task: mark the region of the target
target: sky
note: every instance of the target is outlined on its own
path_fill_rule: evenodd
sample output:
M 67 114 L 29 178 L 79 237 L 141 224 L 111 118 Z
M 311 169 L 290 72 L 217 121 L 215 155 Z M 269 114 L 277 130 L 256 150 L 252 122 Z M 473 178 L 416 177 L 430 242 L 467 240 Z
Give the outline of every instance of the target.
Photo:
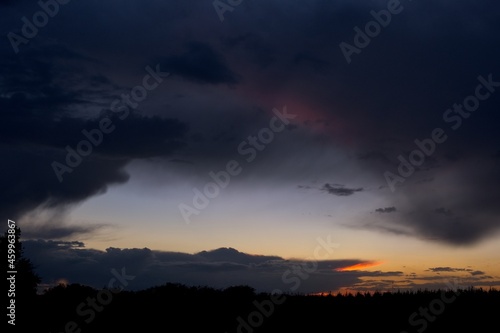
M 14 220 L 21 228 L 25 254 L 31 258 L 45 285 L 76 282 L 102 288 L 118 270 L 135 277 L 128 287 L 137 290 L 169 282 L 224 288 L 247 283 L 258 290 L 313 293 L 346 290 L 371 291 L 377 290 L 441 288 L 451 285 L 500 288 L 500 47 L 500 4 L 494 1 L 403 0 L 377 1 L 276 0 L 190 1 L 13 1 L 0 0 L 0 91 L 1 221 Z

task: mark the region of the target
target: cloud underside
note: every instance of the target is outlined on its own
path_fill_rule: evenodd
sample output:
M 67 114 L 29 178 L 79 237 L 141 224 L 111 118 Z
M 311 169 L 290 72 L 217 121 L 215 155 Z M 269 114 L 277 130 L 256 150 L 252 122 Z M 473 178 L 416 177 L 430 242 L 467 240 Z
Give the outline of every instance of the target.
M 59 280 L 65 280 L 71 283 L 80 283 L 98 287 L 106 284 L 112 276 L 110 272 L 113 268 L 119 271 L 124 268 L 128 274 L 136 276 L 130 287 L 134 291 L 170 282 L 198 286 L 209 286 L 217 288 L 225 288 L 238 285 L 249 285 L 260 291 L 270 291 L 277 289 L 287 292 L 309 293 L 336 290 L 361 282 L 360 277 L 400 277 L 402 272 L 360 271 L 339 272 L 340 268 L 361 265 L 367 261 L 357 259 L 309 261 L 297 260 L 287 260 L 276 256 L 254 255 L 245 254 L 231 248 L 222 248 L 210 251 L 204 251 L 194 254 L 154 251 L 147 249 L 127 249 L 109 248 L 105 251 L 85 249 L 84 244 L 80 242 L 33 241 L 24 241 L 26 254 L 34 263 L 45 284 L 55 283 Z
M 168 283 L 180 283 L 191 286 L 209 286 L 215 288 L 226 288 L 231 286 L 248 285 L 259 291 L 270 292 L 277 290 L 287 293 L 313 293 L 345 290 L 374 291 L 390 290 L 396 287 L 403 289 L 420 289 L 425 288 L 436 289 L 465 288 L 472 286 L 494 286 L 500 283 L 484 272 L 470 268 L 434 267 L 427 270 L 430 274 L 420 275 L 415 274 L 405 275 L 400 271 L 372 270 L 379 262 L 357 259 L 313 260 L 293 260 L 270 255 L 253 255 L 240 252 L 232 248 L 223 248 L 191 254 L 179 252 L 168 252 L 134 248 L 129 249 L 109 248 L 104 251 L 86 249 L 84 243 L 76 241 L 53 241 L 31 240 L 23 242 L 27 256 L 32 260 L 42 278 L 42 284 L 48 286 L 63 281 L 67 283 L 78 283 L 98 288 L 107 285 L 114 276 L 111 271 L 115 270 L 134 277 L 126 288 L 130 290 L 139 290 Z
M 260 152 L 249 177 L 270 186 L 286 183 L 321 184 L 319 189 L 335 203 L 367 198 L 374 194 L 384 203 L 353 208 L 353 215 L 363 211 L 369 221 L 347 223 L 352 227 L 395 233 L 455 246 L 475 244 L 497 234 L 500 229 L 500 149 L 499 113 L 500 49 L 491 46 L 500 44 L 498 16 L 500 4 L 444 1 L 407 3 L 400 14 L 392 16 L 391 23 L 352 56 L 349 65 L 339 46 L 341 42 L 355 44 L 356 26 L 363 29 L 374 17 L 369 13 L 386 8 L 386 3 L 376 2 L 361 4 L 350 1 L 310 1 L 306 4 L 285 4 L 281 1 L 268 1 L 257 6 L 245 2 L 226 14 L 223 25 L 209 2 L 195 1 L 189 3 L 151 1 L 147 4 L 134 0 L 122 6 L 90 0 L 83 6 L 72 3 L 61 7 L 57 16 L 15 54 L 7 38 L 0 48 L 0 153 L 4 162 L 0 166 L 0 180 L 3 190 L 0 202 L 0 219 L 18 219 L 41 208 L 68 210 L 79 203 L 106 192 L 110 186 L 127 183 L 131 177 L 124 170 L 131 161 L 157 158 L 167 161 L 186 161 L 182 176 L 188 181 L 231 160 L 241 140 L 269 125 L 270 109 L 286 104 L 297 117 L 270 146 Z M 83 138 L 82 130 L 94 130 L 105 117 L 117 128 L 60 182 L 54 171 L 53 162 L 66 163 L 68 146 L 75 148 Z M 145 65 L 158 65 L 171 75 L 126 117 L 110 110 L 112 101 L 143 82 Z M 3 17 L 0 30 L 5 37 L 11 30 L 21 34 L 22 18 L 40 9 L 23 1 L 1 1 Z M 67 238 L 97 231 L 99 226 L 75 228 L 60 222 L 39 237 Z M 468 104 L 456 113 L 453 104 L 463 104 L 478 91 L 487 95 L 473 112 Z M 441 129 L 447 139 L 442 144 L 430 141 L 434 129 Z M 392 193 L 384 175 L 387 171 L 400 178 Z M 402 160 L 416 161 L 409 171 L 400 165 Z M 464 23 L 459 17 L 473 17 Z
M 326 193 L 331 194 L 337 196 L 349 196 L 354 194 L 354 193 L 363 191 L 363 188 L 349 188 L 344 186 L 346 185 L 336 184 L 332 184 L 326 183 L 322 188 L 322 190 L 328 192 Z
M 443 267 L 432 267 L 434 268 L 429 268 L 428 271 L 435 272 L 448 272 L 446 273 L 453 272 L 467 272 L 473 276 L 483 275 L 486 273 L 485 272 L 477 270 L 474 270 L 470 268 L 463 268 Z

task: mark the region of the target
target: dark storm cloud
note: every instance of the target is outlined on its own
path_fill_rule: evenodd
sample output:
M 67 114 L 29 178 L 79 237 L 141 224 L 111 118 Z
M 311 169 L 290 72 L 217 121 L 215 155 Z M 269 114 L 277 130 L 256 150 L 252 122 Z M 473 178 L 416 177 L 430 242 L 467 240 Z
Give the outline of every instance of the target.
M 191 43 L 183 54 L 175 56 L 171 56 L 158 61 L 163 69 L 174 74 L 199 83 L 204 83 L 217 84 L 222 83 L 233 84 L 237 83 L 236 74 L 231 71 L 227 65 L 222 55 L 216 53 L 211 46 L 203 43 Z
M 182 137 L 186 131 L 186 125 L 176 120 L 157 117 L 146 117 L 137 112 L 132 113 L 124 120 L 119 119 L 119 115 L 106 110 L 115 94 L 121 92 L 104 76 L 85 72 L 84 68 L 93 62 L 60 46 L 45 53 L 41 50 L 32 52 L 26 51 L 14 60 L 12 56 L 4 58 L 0 63 L 0 108 L 2 115 L 0 126 L 0 149 L 2 158 L 10 162 L 0 165 L 3 191 L 0 207 L 2 218 L 18 219 L 26 213 L 38 207 L 60 208 L 80 202 L 92 196 L 104 193 L 109 185 L 126 182 L 129 177 L 122 169 L 131 159 L 158 156 L 167 156 L 182 145 Z M 59 182 L 51 164 L 55 161 L 65 164 L 68 146 L 76 149 L 77 144 L 85 138 L 81 130 L 90 131 L 99 127 L 99 121 L 106 116 L 117 126 L 115 131 L 103 138 L 103 143 L 94 148 L 94 152 L 69 174 L 65 174 L 64 181 Z M 61 238 L 92 231 L 93 227 L 71 227 L 59 225 L 40 231 L 40 236 Z M 97 115 L 88 117 L 89 111 Z
M 19 1 L 11 0 L 0 0 L 0 6 L 8 6 L 13 4 L 14 3 L 18 2 Z
M 386 220 L 381 224 L 390 225 L 404 225 L 411 234 L 415 234 L 422 238 L 455 245 L 474 244 L 484 238 L 494 236 L 499 230 L 499 224 L 500 208 L 497 203 L 500 202 L 500 195 L 497 184 L 500 180 L 500 174 L 497 168 L 484 157 L 476 157 L 457 165 L 449 165 L 446 174 L 433 173 L 435 180 L 429 183 L 418 184 L 419 188 L 409 187 L 398 189 L 393 203 L 397 204 L 401 217 L 397 220 Z
M 348 196 L 352 195 L 356 192 L 360 192 L 363 191 L 363 188 L 348 188 L 344 186 L 346 185 L 337 184 L 333 184 L 325 183 L 321 189 L 321 190 L 325 191 L 330 194 L 338 196 Z
M 148 249 L 127 249 L 109 248 L 104 251 L 85 249 L 81 242 L 70 242 L 31 240 L 23 242 L 26 256 L 32 260 L 44 283 L 50 284 L 64 278 L 71 283 L 80 283 L 98 287 L 105 286 L 111 277 L 111 268 L 120 271 L 123 267 L 128 275 L 137 276 L 128 286 L 133 290 L 143 289 L 168 282 L 199 286 L 207 285 L 217 288 L 224 288 L 235 285 L 248 284 L 260 291 L 271 291 L 277 288 L 285 292 L 315 292 L 333 290 L 360 282 L 363 277 L 402 276 L 402 272 L 370 272 L 360 271 L 340 272 L 335 270 L 364 262 L 356 259 L 319 261 L 287 260 L 276 256 L 254 255 L 246 254 L 231 248 L 222 248 L 210 251 L 203 251 L 195 254 L 155 251 Z
M 328 62 L 325 61 L 317 58 L 306 53 L 298 53 L 294 58 L 293 62 L 297 65 L 302 66 L 307 66 L 315 70 L 320 70 L 325 68 L 328 66 Z
M 439 214 L 450 217 L 451 216 L 454 214 L 451 212 L 451 210 L 443 208 L 444 207 L 439 207 L 441 208 L 437 208 L 433 211 L 437 214 Z
M 500 82 L 500 68 L 494 59 L 499 56 L 498 50 L 491 48 L 489 33 L 499 30 L 498 22 L 490 10 L 498 10 L 498 4 L 492 4 L 490 8 L 463 3 L 454 4 L 457 15 L 446 19 L 430 17 L 433 27 L 441 27 L 440 32 L 424 27 L 417 17 L 432 7 L 437 12 L 444 10 L 440 2 L 414 4 L 406 3 L 404 12 L 392 18 L 392 23 L 359 54 L 354 56 L 352 64 L 346 67 L 346 81 L 339 90 L 345 90 L 344 97 L 333 93 L 337 103 L 345 99 L 344 110 L 350 114 L 343 115 L 355 127 L 360 163 L 385 185 L 384 171 L 397 172 L 399 154 L 408 159 L 411 149 L 418 148 L 413 140 L 428 138 L 434 128 L 441 127 L 449 137 L 444 144 L 436 144 L 435 153 L 425 157 L 424 165 L 415 168 L 415 172 L 393 193 L 386 193 L 388 205 L 398 206 L 399 219 L 386 219 L 370 226 L 363 226 L 381 231 L 419 237 L 427 240 L 456 245 L 474 244 L 489 236 L 496 234 L 500 227 L 500 210 L 495 202 L 500 200 L 499 190 L 492 184 L 500 182 L 498 168 L 491 158 L 497 150 L 498 129 L 500 92 L 497 87 L 487 100 L 481 103 L 478 109 L 455 130 L 443 118 L 444 112 L 455 103 L 461 104 L 467 96 L 474 95 L 474 90 L 479 83 L 478 76 L 486 78 L 491 74 L 495 82 Z M 462 42 L 474 44 L 480 52 L 465 52 L 445 65 L 440 61 L 460 48 Z M 461 25 L 460 17 L 472 17 L 477 24 Z M 459 27 L 466 33 L 458 38 L 454 31 Z M 351 24 L 360 26 L 369 20 L 367 15 L 366 20 Z M 355 99 L 355 94 L 362 95 L 364 99 Z M 399 20 L 404 20 L 408 23 L 403 27 Z M 498 35 L 492 38 L 498 42 Z
M 359 154 L 358 158 L 362 160 L 376 160 L 387 163 L 388 165 L 392 162 L 381 152 L 377 151 L 368 151 Z
M 298 130 L 286 134 L 286 142 L 276 142 L 259 157 L 261 168 L 255 168 L 256 178 L 293 178 L 294 184 L 304 181 L 304 175 L 320 174 L 329 180 L 336 171 L 310 163 L 310 151 L 334 148 L 349 156 L 358 156 L 350 162 L 381 186 L 380 195 L 387 199 L 386 207 L 398 207 L 399 221 L 391 220 L 392 214 L 383 214 L 384 220 L 361 226 L 455 245 L 475 244 L 500 229 L 499 188 L 498 156 L 500 92 L 498 88 L 455 130 L 443 118 L 444 112 L 474 93 L 480 75 L 500 82 L 500 49 L 494 46 L 500 44 L 500 2 L 405 1 L 402 13 L 392 16 L 391 22 L 347 63 L 339 47 L 340 42 L 354 43 L 356 25 L 362 29 L 373 19 L 371 12 L 386 9 L 387 2 L 313 1 L 297 3 L 276 0 L 259 3 L 244 2 L 221 23 L 210 2 L 129 1 L 120 5 L 95 1 L 71 2 L 27 45 L 22 45 L 20 57 L 10 61 L 2 60 L 0 102 L 7 121 L 0 126 L 8 129 L 1 142 L 17 145 L 3 148 L 5 159 L 14 159 L 10 166 L 1 166 L 12 176 L 3 176 L 13 196 L 8 207 L 31 208 L 53 196 L 75 202 L 103 192 L 109 184 L 124 183 L 128 178 L 120 171 L 131 158 L 167 154 L 179 143 L 174 139 L 186 131 L 177 123 L 165 120 L 160 126 L 178 129 L 161 149 L 146 140 L 141 144 L 149 149 L 142 155 L 138 152 L 142 141 L 130 142 L 153 125 L 152 120 L 130 118 L 130 124 L 143 124 L 132 136 L 116 133 L 116 138 L 127 139 L 130 152 L 115 139 L 73 173 L 80 181 L 68 179 L 61 188 L 49 182 L 51 170 L 33 170 L 34 176 L 25 172 L 27 165 L 44 165 L 51 160 L 64 158 L 61 146 L 81 130 L 82 118 L 70 117 L 69 106 L 104 109 L 115 90 L 111 79 L 98 73 L 86 79 L 83 89 L 69 89 L 75 81 L 82 82 L 81 77 L 70 70 L 56 83 L 47 84 L 63 64 L 54 60 L 63 55 L 80 63 L 97 58 L 119 77 L 153 59 L 161 59 L 172 73 L 172 89 L 156 109 L 156 114 L 183 116 L 196 128 L 186 155 L 174 159 L 193 161 L 188 177 L 225 162 L 241 140 L 260 128 L 266 118 L 262 110 L 270 110 L 276 101 L 306 106 L 298 118 Z M 389 192 L 383 175 L 385 171 L 397 172 L 400 154 L 406 158 L 416 146 L 413 140 L 429 138 L 433 128 L 442 127 L 448 137 L 394 193 Z M 1 1 L 7 14 L 0 24 L 2 35 L 21 29 L 21 15 L 31 15 L 33 11 L 14 11 L 18 2 Z M 353 195 L 358 189 L 329 185 L 322 190 L 335 195 Z M 53 51 L 38 46 L 54 42 L 69 45 L 67 50 L 55 47 Z M 13 53 L 6 38 L 0 49 L 1 55 Z M 301 161 L 313 169 L 291 169 Z M 152 130 L 156 142 L 161 141 L 161 129 Z M 44 50 L 35 56 L 28 55 L 29 50 Z M 50 126 L 43 125 L 50 114 Z M 193 84 L 188 92 L 183 84 Z M 51 137 L 47 132 L 62 131 Z M 228 93 L 227 84 L 236 89 Z M 25 131 L 14 131 L 22 125 Z M 281 170 L 277 176 L 271 169 Z
M 428 178 L 421 179 L 415 182 L 417 184 L 421 184 L 430 182 L 434 181 L 434 178 L 432 177 Z
M 375 210 L 375 212 L 382 213 L 391 213 L 396 212 L 396 208 L 394 207 L 387 207 L 385 208 L 379 208 Z

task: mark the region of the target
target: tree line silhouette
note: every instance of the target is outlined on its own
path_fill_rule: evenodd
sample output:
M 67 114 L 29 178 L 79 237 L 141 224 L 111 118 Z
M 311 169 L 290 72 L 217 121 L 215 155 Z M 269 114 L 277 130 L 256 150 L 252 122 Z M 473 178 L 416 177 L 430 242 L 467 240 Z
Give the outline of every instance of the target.
M 36 286 L 40 281 L 30 260 L 23 257 L 21 243 L 18 243 L 19 264 L 16 300 L 19 306 L 16 324 L 17 329 L 56 333 L 152 331 L 179 332 L 218 332 L 222 333 L 285 332 L 303 331 L 308 332 L 359 332 L 372 331 L 395 332 L 444 332 L 461 331 L 469 327 L 475 331 L 498 331 L 498 316 L 500 312 L 500 291 L 494 289 L 468 288 L 453 290 L 428 290 L 363 293 L 340 293 L 321 296 L 259 293 L 249 286 L 234 286 L 224 289 L 169 283 L 140 291 L 114 290 L 106 288 L 98 289 L 78 284 L 60 285 L 50 288 L 41 294 L 36 294 Z M 1 238 L 2 252 L 6 250 L 6 235 Z M 20 229 L 16 235 L 20 237 Z

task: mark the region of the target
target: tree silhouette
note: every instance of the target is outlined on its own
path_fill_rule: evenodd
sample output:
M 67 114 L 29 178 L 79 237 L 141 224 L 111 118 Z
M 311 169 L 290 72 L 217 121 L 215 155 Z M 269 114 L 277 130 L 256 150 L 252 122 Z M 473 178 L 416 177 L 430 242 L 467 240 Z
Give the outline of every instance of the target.
M 33 264 L 30 259 L 24 257 L 23 247 L 20 240 L 21 236 L 21 232 L 20 228 L 16 226 L 13 233 L 5 232 L 3 236 L 0 236 L 0 241 L 1 257 L 4 262 L 4 272 L 15 271 L 15 274 L 7 274 L 7 277 L 14 276 L 13 280 L 4 279 L 6 289 L 9 293 L 9 297 L 7 300 L 9 306 L 11 298 L 15 300 L 16 314 L 16 326 L 24 326 L 20 323 L 27 323 L 29 320 L 29 315 L 35 306 L 37 293 L 38 284 L 41 282 L 41 278 L 35 273 Z M 9 244 L 11 244 L 11 251 L 9 254 Z M 9 241 L 9 234 L 14 236 L 11 236 Z
M 16 295 L 27 296 L 31 296 L 36 295 L 38 284 L 41 282 L 41 278 L 35 273 L 33 264 L 29 258 L 24 257 L 24 250 L 20 240 L 21 236 L 21 228 L 16 226 L 14 235 L 15 239 L 14 245 L 15 257 L 14 265 L 17 272 L 16 279 Z M 0 237 L 0 245 L 2 252 L 2 258 L 7 258 L 8 254 L 8 243 L 9 245 L 8 237 L 9 233 L 6 231 L 3 236 Z M 6 262 L 7 267 L 6 267 L 5 271 L 13 271 L 7 266 L 11 263 Z

